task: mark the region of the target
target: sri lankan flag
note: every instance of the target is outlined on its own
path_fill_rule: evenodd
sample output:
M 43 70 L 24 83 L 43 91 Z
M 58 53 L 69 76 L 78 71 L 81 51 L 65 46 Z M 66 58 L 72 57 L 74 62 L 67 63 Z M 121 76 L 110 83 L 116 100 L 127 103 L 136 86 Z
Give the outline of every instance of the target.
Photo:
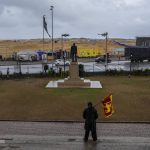
M 102 102 L 104 110 L 104 114 L 106 118 L 110 117 L 114 112 L 112 101 L 112 94 L 111 94 L 105 98 L 104 99 Z

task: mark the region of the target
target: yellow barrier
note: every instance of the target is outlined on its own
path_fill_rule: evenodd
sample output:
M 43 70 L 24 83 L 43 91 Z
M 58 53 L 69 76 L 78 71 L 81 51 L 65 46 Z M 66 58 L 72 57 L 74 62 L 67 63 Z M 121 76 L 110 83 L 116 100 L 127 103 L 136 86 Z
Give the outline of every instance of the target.
M 102 51 L 104 50 L 100 49 L 94 49 L 90 48 L 92 49 L 83 48 L 82 49 L 78 49 L 78 57 L 96 57 L 102 55 Z

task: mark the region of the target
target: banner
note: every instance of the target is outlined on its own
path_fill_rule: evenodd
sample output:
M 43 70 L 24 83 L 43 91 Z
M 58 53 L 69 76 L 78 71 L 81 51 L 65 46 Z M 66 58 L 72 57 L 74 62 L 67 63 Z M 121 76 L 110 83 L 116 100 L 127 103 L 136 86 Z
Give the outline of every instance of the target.
M 48 31 L 47 27 L 47 23 L 44 15 L 43 17 L 43 27 L 47 33 L 49 37 L 51 37 Z
M 114 110 L 112 102 L 112 94 L 111 94 L 105 98 L 104 99 L 102 102 L 104 109 L 104 114 L 106 118 L 110 117 L 114 112 Z

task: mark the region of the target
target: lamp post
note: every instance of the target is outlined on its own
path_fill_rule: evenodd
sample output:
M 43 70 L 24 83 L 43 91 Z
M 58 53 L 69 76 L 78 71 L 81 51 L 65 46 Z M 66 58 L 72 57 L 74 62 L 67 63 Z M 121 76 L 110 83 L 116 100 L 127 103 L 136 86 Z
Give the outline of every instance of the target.
M 129 79 L 131 75 L 131 70 L 132 60 L 132 56 L 134 55 L 130 54 L 130 68 Z
M 108 45 L 107 47 L 108 39 L 108 32 L 104 32 L 106 33 L 98 34 L 99 35 L 100 35 L 106 38 L 105 49 L 105 72 L 107 69 L 108 63 L 108 59 L 107 56 L 108 58 L 107 53 Z
M 17 71 L 19 67 L 19 75 L 22 75 L 21 65 L 21 61 L 19 57 L 17 57 Z
M 67 37 L 71 35 L 67 34 L 62 34 L 61 36 L 61 40 L 62 44 L 61 42 L 62 46 L 62 51 L 63 49 L 63 37 Z
M 63 37 L 67 37 L 71 35 L 67 34 L 62 34 L 61 36 L 61 40 L 62 44 L 61 42 L 62 46 L 62 52 L 63 50 Z M 64 64 L 64 75 L 65 73 L 65 62 L 66 56 L 66 52 L 65 50 L 63 54 Z

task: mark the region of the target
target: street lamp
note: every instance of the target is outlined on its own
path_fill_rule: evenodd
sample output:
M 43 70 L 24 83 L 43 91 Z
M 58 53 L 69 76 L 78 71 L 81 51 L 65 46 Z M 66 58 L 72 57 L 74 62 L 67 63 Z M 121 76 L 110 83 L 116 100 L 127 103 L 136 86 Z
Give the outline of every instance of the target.
M 129 79 L 131 75 L 131 70 L 132 60 L 132 56 L 134 55 L 130 54 L 130 68 Z
M 67 37 L 71 35 L 67 34 L 63 34 L 62 33 L 61 38 L 62 49 L 63 51 L 63 37 Z
M 19 66 L 19 75 L 22 75 L 21 65 L 21 61 L 19 57 L 18 55 L 17 58 L 17 71 Z
M 106 42 L 105 47 L 106 45 L 105 50 L 105 70 L 107 70 L 108 63 L 108 59 L 107 56 L 108 58 L 107 54 L 107 50 L 108 36 L 108 32 L 104 32 L 106 33 L 98 34 L 99 35 L 100 35 L 104 37 L 106 37 Z
M 68 34 L 62 34 L 61 36 L 62 48 L 62 52 L 63 50 L 63 37 L 67 37 L 71 35 Z M 64 64 L 64 75 L 65 73 L 65 62 L 66 56 L 66 52 L 65 50 L 63 54 Z

